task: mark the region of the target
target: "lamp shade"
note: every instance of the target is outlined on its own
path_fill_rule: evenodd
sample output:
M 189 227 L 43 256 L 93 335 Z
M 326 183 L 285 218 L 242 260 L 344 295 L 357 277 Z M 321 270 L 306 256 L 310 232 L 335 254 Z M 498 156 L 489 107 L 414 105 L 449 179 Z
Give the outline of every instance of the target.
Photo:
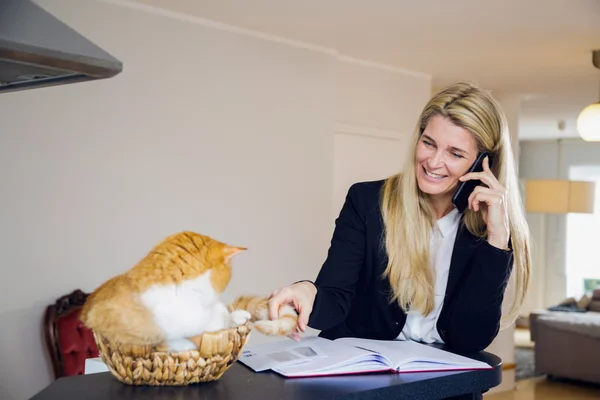
M 580 135 L 584 140 L 589 141 L 600 141 L 600 103 L 595 103 L 588 106 L 582 110 L 578 117 L 577 124 L 577 128 Z
M 566 213 L 594 213 L 595 191 L 595 183 L 586 181 L 554 180 L 527 180 L 525 186 L 525 207 L 528 212 L 561 214 Z

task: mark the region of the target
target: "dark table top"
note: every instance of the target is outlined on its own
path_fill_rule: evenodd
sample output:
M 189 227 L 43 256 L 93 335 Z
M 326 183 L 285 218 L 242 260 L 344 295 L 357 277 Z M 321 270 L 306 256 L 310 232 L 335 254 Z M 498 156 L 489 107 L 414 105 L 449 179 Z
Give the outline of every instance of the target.
M 488 370 L 455 371 L 428 373 L 408 373 L 398 374 L 388 373 L 287 379 L 273 372 L 256 373 L 238 361 L 217 381 L 176 387 L 164 387 L 132 386 L 121 383 L 108 372 L 64 378 L 60 378 L 32 398 L 33 400 L 76 399 L 96 400 L 100 399 L 129 400 L 133 399 L 156 400 L 176 400 L 199 399 L 222 400 L 228 399 L 255 400 L 284 399 L 288 400 L 351 399 L 371 399 L 376 400 L 391 399 L 432 400 L 476 392 L 482 392 L 500 384 L 502 377 L 502 362 L 497 356 L 484 352 L 466 355 L 487 363 L 495 368 Z

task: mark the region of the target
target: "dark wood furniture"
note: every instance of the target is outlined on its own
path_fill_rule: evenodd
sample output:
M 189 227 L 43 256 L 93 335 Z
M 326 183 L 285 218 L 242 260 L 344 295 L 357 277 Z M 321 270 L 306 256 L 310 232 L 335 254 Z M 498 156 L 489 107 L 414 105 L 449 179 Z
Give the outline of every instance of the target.
M 68 376 L 84 374 L 85 358 L 98 357 L 98 350 L 92 332 L 79 321 L 79 313 L 89 294 L 77 289 L 72 292 L 57 299 L 54 304 L 49 305 L 45 311 L 43 320 L 45 341 L 52 363 L 55 379 Z
M 63 400 L 78 399 L 148 400 L 195 399 L 219 400 L 232 399 L 252 400 L 281 399 L 291 400 L 350 399 L 396 400 L 409 399 L 445 399 L 472 393 L 484 392 L 500 384 L 502 377 L 502 361 L 495 355 L 484 352 L 467 356 L 483 361 L 494 367 L 489 370 L 457 371 L 447 372 L 392 374 L 388 373 L 310 378 L 286 379 L 273 372 L 256 373 L 239 362 L 235 363 L 218 381 L 179 387 L 153 387 L 131 386 L 122 384 L 108 372 L 58 379 L 31 399 L 40 400 L 59 399 Z

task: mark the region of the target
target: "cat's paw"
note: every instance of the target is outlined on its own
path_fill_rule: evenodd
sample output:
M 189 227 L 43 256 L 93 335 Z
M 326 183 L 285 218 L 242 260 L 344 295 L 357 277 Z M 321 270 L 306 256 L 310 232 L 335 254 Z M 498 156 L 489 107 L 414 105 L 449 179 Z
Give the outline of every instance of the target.
M 233 326 L 237 326 L 245 324 L 245 323 L 251 319 L 251 315 L 248 311 L 244 310 L 236 310 L 232 312 L 231 313 L 231 317 L 233 325 Z
M 166 341 L 167 346 L 170 352 L 181 352 L 193 350 L 196 350 L 197 348 L 196 344 L 187 339 L 181 338 L 179 339 L 171 339 Z
M 257 330 L 265 335 L 272 336 L 287 336 L 296 332 L 297 321 L 294 317 L 286 316 L 277 320 L 260 320 L 255 322 L 254 326 Z

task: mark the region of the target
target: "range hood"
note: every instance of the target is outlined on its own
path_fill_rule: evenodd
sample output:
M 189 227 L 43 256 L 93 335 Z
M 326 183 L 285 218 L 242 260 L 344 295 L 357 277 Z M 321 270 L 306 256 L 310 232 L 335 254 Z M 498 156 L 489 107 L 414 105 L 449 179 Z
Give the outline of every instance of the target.
M 121 72 L 123 67 L 121 62 L 87 39 L 30 0 L 0 0 L 0 93 L 101 79 L 110 78 Z

